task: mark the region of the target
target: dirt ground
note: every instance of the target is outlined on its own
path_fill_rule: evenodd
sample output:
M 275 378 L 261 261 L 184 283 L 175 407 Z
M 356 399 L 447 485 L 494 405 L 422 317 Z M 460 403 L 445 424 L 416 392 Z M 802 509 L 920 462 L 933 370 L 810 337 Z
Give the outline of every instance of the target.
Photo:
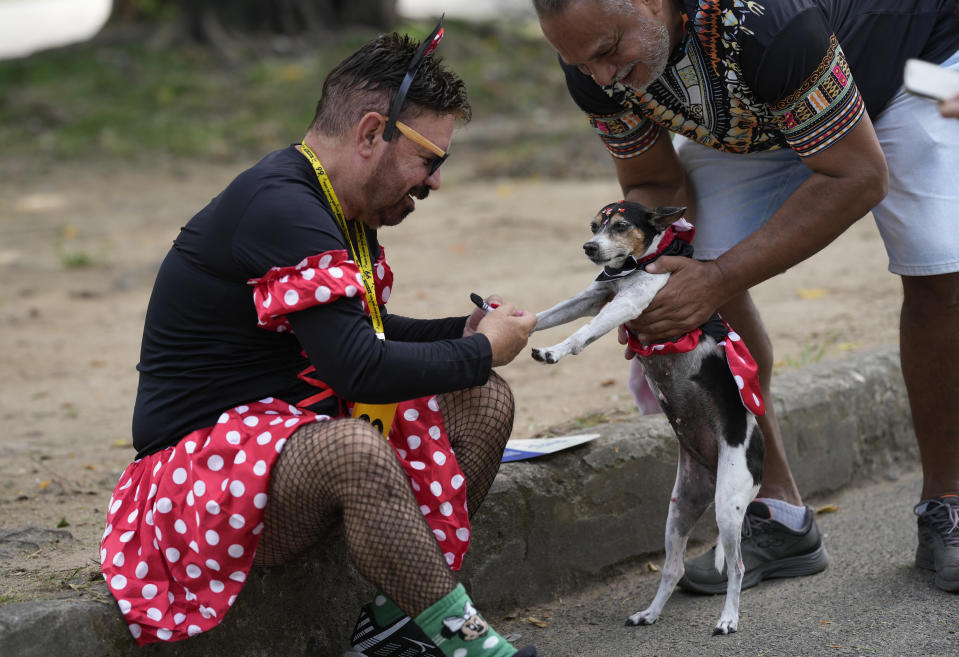
M 157 168 L 91 166 L 58 169 L 41 176 L 10 175 L 0 178 L 0 415 L 0 531 L 30 527 L 71 532 L 54 547 L 43 547 L 48 534 L 18 545 L 0 540 L 0 602 L 80 587 L 97 573 L 96 552 L 107 500 L 118 476 L 133 455 L 129 433 L 142 321 L 156 268 L 179 228 L 242 168 L 234 165 L 167 165 Z M 601 206 L 621 195 L 612 181 L 478 179 L 451 164 L 444 189 L 423 202 L 403 226 L 380 234 L 397 277 L 391 311 L 421 317 L 469 313 L 469 292 L 496 293 L 536 312 L 584 287 L 596 272 L 581 254 L 588 219 Z M 781 369 L 896 341 L 901 290 L 898 279 L 887 271 L 884 251 L 871 219 L 865 219 L 817 256 L 757 288 L 754 294 L 773 338 Z M 625 382 L 628 367 L 612 334 L 556 366 L 544 366 L 523 355 L 500 371 L 513 386 L 518 404 L 514 437 L 531 437 L 563 424 L 567 428 L 634 413 Z M 560 340 L 570 329 L 558 328 L 533 336 L 529 346 L 545 346 Z

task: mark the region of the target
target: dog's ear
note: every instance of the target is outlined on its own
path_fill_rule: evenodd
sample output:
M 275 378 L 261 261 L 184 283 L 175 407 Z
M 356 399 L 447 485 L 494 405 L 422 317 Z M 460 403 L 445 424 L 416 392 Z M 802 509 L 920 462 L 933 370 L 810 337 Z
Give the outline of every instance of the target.
M 660 206 L 650 212 L 650 220 L 658 229 L 663 230 L 676 221 L 684 216 L 687 207 L 680 207 Z

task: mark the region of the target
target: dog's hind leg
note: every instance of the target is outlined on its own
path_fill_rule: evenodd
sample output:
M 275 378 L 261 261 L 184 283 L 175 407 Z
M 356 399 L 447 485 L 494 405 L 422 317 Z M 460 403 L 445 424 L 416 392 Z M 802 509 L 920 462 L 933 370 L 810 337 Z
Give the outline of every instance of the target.
M 648 608 L 628 617 L 625 625 L 650 625 L 658 619 L 663 608 L 684 573 L 684 558 L 689 534 L 696 522 L 704 512 L 712 498 L 712 485 L 714 481 L 714 472 L 690 456 L 686 449 L 680 447 L 676 479 L 669 504 L 665 535 L 665 548 L 666 556 L 657 593 Z
M 747 463 L 750 441 L 762 441 L 762 437 L 754 418 L 750 414 L 746 424 L 747 441 L 738 445 L 731 445 L 721 440 L 717 473 L 715 508 L 717 524 L 719 529 L 719 545 L 725 558 L 727 577 L 726 598 L 722 614 L 712 634 L 729 634 L 737 631 L 738 627 L 740 593 L 745 570 L 741 555 L 741 538 L 742 526 L 747 507 L 758 491 L 760 482 Z M 717 567 L 721 566 L 719 553 L 717 549 Z

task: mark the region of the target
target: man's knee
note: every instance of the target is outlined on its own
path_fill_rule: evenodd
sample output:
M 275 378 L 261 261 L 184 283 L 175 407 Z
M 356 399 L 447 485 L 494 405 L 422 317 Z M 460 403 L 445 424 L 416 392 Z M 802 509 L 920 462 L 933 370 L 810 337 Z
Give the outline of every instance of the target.
M 486 385 L 491 392 L 490 398 L 491 402 L 496 404 L 499 408 L 508 409 L 511 414 L 515 406 L 514 396 L 511 388 L 507 382 L 495 372 L 491 372 L 488 381 Z
M 904 310 L 914 316 L 916 320 L 925 321 L 941 321 L 950 317 L 954 318 L 959 315 L 959 272 L 932 276 L 903 276 Z
M 367 467 L 372 464 L 382 462 L 395 462 L 396 458 L 391 446 L 379 431 L 367 421 L 350 418 L 315 423 L 301 429 L 285 451 L 291 446 L 295 449 L 289 456 L 300 458 L 311 458 L 317 463 L 326 463 L 329 468 L 339 469 L 354 466 Z

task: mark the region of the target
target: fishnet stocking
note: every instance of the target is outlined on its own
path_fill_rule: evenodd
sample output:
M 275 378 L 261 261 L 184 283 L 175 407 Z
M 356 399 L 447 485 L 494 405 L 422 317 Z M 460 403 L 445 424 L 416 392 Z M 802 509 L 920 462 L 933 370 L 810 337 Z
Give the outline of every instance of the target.
M 380 589 L 408 614 L 415 616 L 454 589 L 455 582 L 440 549 L 413 496 L 409 482 L 389 444 L 366 422 L 348 419 L 312 423 L 294 432 L 273 468 L 263 533 L 255 556 L 255 565 L 274 565 L 288 561 L 316 543 L 333 535 L 342 521 L 348 552 L 361 575 Z M 456 457 L 466 480 L 468 505 L 471 515 L 479 508 L 499 468 L 502 452 L 512 428 L 514 404 L 509 386 L 493 372 L 486 385 L 441 395 L 438 399 Z
M 467 492 L 467 501 L 470 517 L 474 516 L 482 503 L 499 469 L 503 451 L 512 430 L 514 418 L 514 399 L 509 384 L 492 371 L 486 385 L 440 395 L 438 399 L 452 447 L 466 480 Z
M 455 582 L 438 545 L 415 501 L 407 478 L 388 443 L 366 421 L 344 419 L 313 423 L 295 432 L 285 447 L 273 469 L 264 530 L 255 558 L 256 565 L 274 565 L 288 560 L 332 533 L 341 519 L 348 550 L 355 566 L 363 577 L 382 590 L 406 612 L 414 616 L 454 588 Z

